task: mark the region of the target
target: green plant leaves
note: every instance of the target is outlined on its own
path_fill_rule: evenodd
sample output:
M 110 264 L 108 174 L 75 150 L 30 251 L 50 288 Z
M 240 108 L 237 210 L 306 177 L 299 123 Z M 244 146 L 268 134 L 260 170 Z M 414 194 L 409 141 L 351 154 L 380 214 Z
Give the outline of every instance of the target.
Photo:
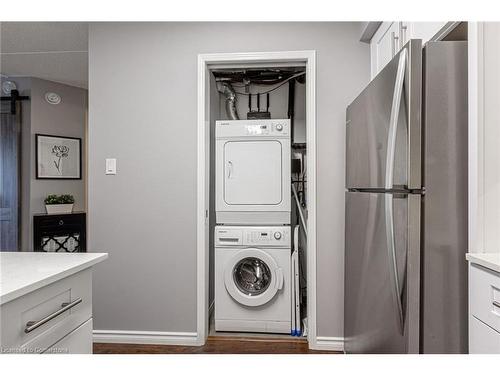
M 73 204 L 75 201 L 73 196 L 69 194 L 58 195 L 54 194 L 51 194 L 46 197 L 44 201 L 46 205 L 57 204 Z

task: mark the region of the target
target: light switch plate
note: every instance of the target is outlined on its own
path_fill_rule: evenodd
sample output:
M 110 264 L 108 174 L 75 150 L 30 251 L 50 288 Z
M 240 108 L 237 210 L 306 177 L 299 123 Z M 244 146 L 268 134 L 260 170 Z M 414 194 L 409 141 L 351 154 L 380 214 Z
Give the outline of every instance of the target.
M 105 170 L 106 175 L 116 175 L 116 158 L 107 158 L 106 161 L 106 172 Z

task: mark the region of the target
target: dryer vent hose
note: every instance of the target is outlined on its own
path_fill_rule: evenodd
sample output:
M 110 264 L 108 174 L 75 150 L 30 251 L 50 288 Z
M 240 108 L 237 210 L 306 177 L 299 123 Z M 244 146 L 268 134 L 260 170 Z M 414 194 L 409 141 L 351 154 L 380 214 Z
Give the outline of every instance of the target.
M 236 105 L 237 98 L 235 90 L 229 82 L 221 82 L 222 89 L 221 93 L 225 96 L 226 100 L 226 111 L 227 115 L 230 120 L 239 120 L 239 117 L 237 112 Z

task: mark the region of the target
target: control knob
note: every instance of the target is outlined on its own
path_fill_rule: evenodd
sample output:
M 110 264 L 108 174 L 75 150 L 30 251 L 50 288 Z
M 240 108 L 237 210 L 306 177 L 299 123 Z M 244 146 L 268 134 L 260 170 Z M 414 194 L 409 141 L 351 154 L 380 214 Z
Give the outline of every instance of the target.
M 277 124 L 276 126 L 276 130 L 278 131 L 282 131 L 283 129 L 283 125 L 281 124 Z
M 281 232 L 276 232 L 274 233 L 274 237 L 276 240 L 280 240 L 282 236 Z

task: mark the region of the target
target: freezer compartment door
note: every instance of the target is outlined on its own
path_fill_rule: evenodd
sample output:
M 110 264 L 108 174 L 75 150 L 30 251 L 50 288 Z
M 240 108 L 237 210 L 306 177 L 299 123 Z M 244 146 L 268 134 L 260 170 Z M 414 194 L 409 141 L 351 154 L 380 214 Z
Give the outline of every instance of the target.
M 347 108 L 346 121 L 346 188 L 388 189 L 399 188 L 421 189 L 421 119 L 422 53 L 420 40 L 411 40 L 371 82 L 366 88 Z
M 418 256 L 419 240 L 415 233 L 415 227 L 410 227 L 410 223 L 418 225 L 420 217 L 419 196 L 385 194 L 379 193 L 346 192 L 345 282 L 345 350 L 349 353 L 404 353 L 418 351 L 418 298 L 413 298 L 418 292 L 419 277 L 418 265 L 413 262 L 416 252 Z M 409 314 L 409 305 L 417 315 Z

